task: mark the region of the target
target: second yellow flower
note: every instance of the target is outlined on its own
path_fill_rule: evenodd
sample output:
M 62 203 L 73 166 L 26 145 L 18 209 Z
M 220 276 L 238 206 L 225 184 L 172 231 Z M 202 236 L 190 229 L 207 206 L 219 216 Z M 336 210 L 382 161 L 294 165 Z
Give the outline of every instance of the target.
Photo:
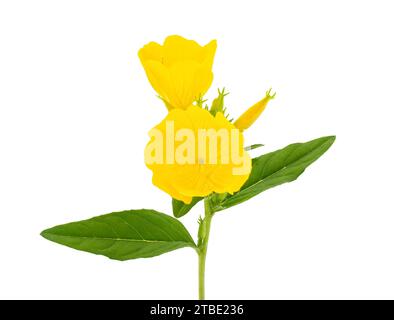
M 216 40 L 213 40 L 205 46 L 201 46 L 193 40 L 188 40 L 180 36 L 174 35 L 166 38 L 163 45 L 153 42 L 147 43 L 139 52 L 139 56 L 148 78 L 152 86 L 163 100 L 169 110 L 176 108 L 185 109 L 207 92 L 213 80 L 212 66 L 216 49 Z

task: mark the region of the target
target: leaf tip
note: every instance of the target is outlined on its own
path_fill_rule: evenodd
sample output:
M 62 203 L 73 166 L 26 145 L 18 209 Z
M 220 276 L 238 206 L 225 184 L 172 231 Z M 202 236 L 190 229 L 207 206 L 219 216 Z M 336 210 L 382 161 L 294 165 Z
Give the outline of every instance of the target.
M 40 234 L 40 236 L 48 240 L 49 240 L 49 230 L 51 229 L 47 229 L 43 230 Z
M 327 136 L 327 138 L 329 138 L 331 140 L 335 141 L 336 137 L 336 135 L 330 135 L 332 136 Z
M 331 145 L 335 142 L 336 138 L 336 135 L 330 135 L 332 136 L 327 136 L 326 138 L 329 143 L 330 141 L 330 145 Z

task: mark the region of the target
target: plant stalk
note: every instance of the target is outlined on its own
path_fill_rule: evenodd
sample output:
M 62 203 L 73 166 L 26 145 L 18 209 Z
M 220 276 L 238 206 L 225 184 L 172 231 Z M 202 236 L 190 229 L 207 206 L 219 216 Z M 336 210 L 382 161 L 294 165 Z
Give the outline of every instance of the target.
M 205 297 L 205 273 L 206 257 L 207 251 L 210 232 L 211 222 L 213 216 L 213 212 L 211 206 L 209 198 L 205 198 L 204 203 L 205 211 L 205 215 L 204 219 L 200 222 L 199 235 L 198 249 L 199 263 L 199 299 L 204 301 Z

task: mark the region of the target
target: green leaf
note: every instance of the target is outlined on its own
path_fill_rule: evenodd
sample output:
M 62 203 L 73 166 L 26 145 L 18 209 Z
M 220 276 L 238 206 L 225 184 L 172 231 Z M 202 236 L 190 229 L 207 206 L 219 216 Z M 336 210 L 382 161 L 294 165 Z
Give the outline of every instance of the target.
M 172 199 L 172 204 L 173 214 L 176 218 L 180 218 L 181 217 L 188 213 L 197 203 L 203 199 L 203 197 L 194 197 L 191 202 L 190 204 L 186 204 L 182 201 L 174 199 Z
M 152 210 L 140 209 L 142 210 L 132 210 L 112 213 L 92 218 L 87 220 L 60 225 L 46 230 L 41 233 L 43 237 L 49 240 L 75 249 L 97 254 L 103 255 L 109 258 L 122 261 L 131 259 L 153 257 L 179 248 L 188 247 L 196 248 L 194 241 L 186 229 L 181 222 L 174 218 L 165 214 Z
M 254 149 L 259 148 L 265 145 L 263 144 L 255 144 L 248 146 L 244 148 L 245 151 L 249 151 Z
M 229 196 L 220 203 L 214 211 L 219 211 L 234 206 L 247 200 L 266 190 L 284 183 L 294 181 L 303 173 L 306 168 L 328 150 L 335 140 L 335 136 L 327 136 L 304 143 L 300 143 L 292 144 L 280 150 L 269 153 L 253 159 L 252 164 L 252 170 L 250 176 L 239 192 Z

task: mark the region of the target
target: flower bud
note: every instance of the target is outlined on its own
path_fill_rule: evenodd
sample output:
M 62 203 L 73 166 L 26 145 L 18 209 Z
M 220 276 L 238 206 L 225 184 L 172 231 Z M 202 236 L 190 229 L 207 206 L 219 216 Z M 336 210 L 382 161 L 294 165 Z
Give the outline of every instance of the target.
M 269 101 L 275 97 L 276 93 L 275 93 L 271 95 L 271 89 L 269 89 L 266 93 L 266 94 L 265 98 L 264 98 L 251 107 L 245 112 L 236 120 L 234 124 L 239 130 L 243 130 L 247 129 L 258 119 L 261 114 L 265 109 Z

